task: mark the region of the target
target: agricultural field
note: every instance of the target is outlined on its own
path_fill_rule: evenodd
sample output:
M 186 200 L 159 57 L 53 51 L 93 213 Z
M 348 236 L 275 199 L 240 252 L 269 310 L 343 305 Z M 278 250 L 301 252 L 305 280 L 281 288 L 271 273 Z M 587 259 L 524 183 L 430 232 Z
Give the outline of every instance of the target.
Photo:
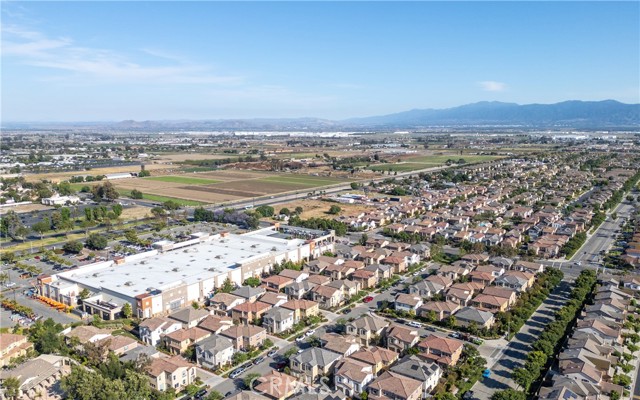
M 435 167 L 443 166 L 450 160 L 456 161 L 463 159 L 467 164 L 474 163 L 487 162 L 502 158 L 502 156 L 458 154 L 437 154 L 433 155 L 425 155 L 408 157 L 403 159 L 403 162 L 382 164 L 369 167 L 372 171 L 392 171 L 403 172 L 412 171 Z
M 27 181 L 36 182 L 34 181 L 48 180 L 54 182 L 58 182 L 67 180 L 74 176 L 85 175 L 102 175 L 118 173 L 136 172 L 140 172 L 140 166 L 133 165 L 131 166 L 123 166 L 115 167 L 97 168 L 89 170 L 79 171 L 52 172 L 50 173 L 39 173 L 35 174 L 25 173 L 24 175 Z M 170 165 L 160 164 L 153 164 L 145 164 L 145 169 L 149 171 L 164 170 L 173 166 Z
M 222 203 L 250 198 L 279 194 L 286 192 L 306 191 L 312 189 L 341 183 L 345 181 L 336 178 L 301 175 L 282 175 L 252 171 L 232 171 L 221 170 L 181 175 L 155 176 L 144 178 L 136 178 L 115 180 L 111 181 L 123 196 L 128 196 L 132 189 L 136 189 L 142 192 L 145 199 L 161 202 L 172 199 L 181 199 L 184 205 L 195 205 L 215 203 Z
M 171 175 L 169 176 L 152 176 L 143 179 L 147 180 L 151 180 L 164 182 L 177 183 L 191 185 L 203 185 L 219 183 L 221 181 L 210 179 L 198 178 L 186 176 L 179 176 Z

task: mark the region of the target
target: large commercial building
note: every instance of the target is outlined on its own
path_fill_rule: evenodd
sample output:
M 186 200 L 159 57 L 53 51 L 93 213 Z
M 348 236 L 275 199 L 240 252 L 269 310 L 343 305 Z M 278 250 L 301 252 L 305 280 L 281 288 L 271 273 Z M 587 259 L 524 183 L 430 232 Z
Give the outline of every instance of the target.
M 142 318 L 166 314 L 188 305 L 194 301 L 202 302 L 217 288 L 221 287 L 227 279 L 239 286 L 249 277 L 259 277 L 269 273 L 274 264 L 289 261 L 296 262 L 316 258 L 325 252 L 334 250 L 334 232 L 313 230 L 286 226 L 274 226 L 239 235 L 225 233 L 213 235 L 194 233 L 189 240 L 182 242 L 163 241 L 154 243 L 154 250 L 131 256 L 91 264 L 54 275 L 39 278 L 41 295 L 75 307 L 80 292 L 86 289 L 92 294 L 82 302 L 81 308 L 91 314 L 98 314 L 104 319 L 114 319 L 125 303 L 130 303 L 135 314 Z

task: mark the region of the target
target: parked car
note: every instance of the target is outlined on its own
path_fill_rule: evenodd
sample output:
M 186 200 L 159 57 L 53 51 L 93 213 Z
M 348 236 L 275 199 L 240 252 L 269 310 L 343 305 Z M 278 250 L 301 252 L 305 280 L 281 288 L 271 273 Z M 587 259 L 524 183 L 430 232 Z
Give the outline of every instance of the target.
M 259 364 L 265 360 L 265 357 L 263 356 L 256 358 L 253 363 L 254 365 L 258 365 Z
M 273 357 L 277 354 L 277 350 L 276 349 L 269 351 L 267 354 L 268 357 Z
M 204 398 L 206 396 L 207 392 L 207 390 L 205 389 L 201 389 L 194 395 L 194 399 L 198 400 Z
M 316 330 L 315 332 L 315 329 L 312 329 L 308 330 L 305 334 L 305 336 L 310 336 L 314 334 L 315 334 Z
M 299 343 L 304 341 L 305 337 L 304 335 L 302 336 L 300 336 L 295 339 L 295 341 Z
M 239 376 L 243 371 L 243 369 L 241 368 L 238 369 L 232 372 L 229 376 L 229 378 L 233 379 Z
M 364 303 L 368 303 L 372 301 L 373 299 L 373 297 L 372 296 L 368 296 L 364 298 L 363 301 Z
M 452 338 L 456 338 L 457 339 L 461 337 L 460 333 L 456 332 L 454 332 L 448 335 L 448 336 Z
M 422 324 L 416 321 L 410 321 L 406 323 L 408 324 L 406 325 L 412 326 L 410 327 L 421 328 L 422 326 Z

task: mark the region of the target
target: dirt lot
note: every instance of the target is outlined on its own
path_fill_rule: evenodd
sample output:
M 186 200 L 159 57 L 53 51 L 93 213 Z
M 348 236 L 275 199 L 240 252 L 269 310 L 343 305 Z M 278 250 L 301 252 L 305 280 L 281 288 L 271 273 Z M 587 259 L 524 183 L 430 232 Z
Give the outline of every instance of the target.
M 130 208 L 125 208 L 121 215 L 121 219 L 126 220 L 132 220 L 141 219 L 146 217 L 150 215 L 150 211 L 148 207 L 132 207 Z
M 5 207 L 0 210 L 0 215 L 4 214 L 10 211 L 13 211 L 17 213 L 25 213 L 35 211 L 49 210 L 53 210 L 54 208 L 50 206 L 46 206 L 41 204 L 26 204 L 22 205 L 13 207 Z
M 375 210 L 374 206 L 358 204 L 343 204 L 319 200 L 302 199 L 283 204 L 277 206 L 275 211 L 276 213 L 282 208 L 288 208 L 292 211 L 299 206 L 303 208 L 303 212 L 300 216 L 304 219 L 311 218 L 327 218 L 334 216 L 327 214 L 327 212 L 332 205 L 337 205 L 343 210 L 338 214 L 349 216 L 358 214 L 364 212 L 369 212 Z

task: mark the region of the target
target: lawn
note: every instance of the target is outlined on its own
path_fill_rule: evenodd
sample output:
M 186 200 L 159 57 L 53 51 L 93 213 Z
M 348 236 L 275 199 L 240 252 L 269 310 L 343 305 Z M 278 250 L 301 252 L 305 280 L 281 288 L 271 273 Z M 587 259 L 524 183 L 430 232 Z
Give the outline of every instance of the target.
M 274 176 L 272 177 L 264 178 L 260 179 L 260 181 L 281 183 L 298 185 L 308 187 L 315 187 L 332 185 L 337 184 L 345 182 L 335 178 L 320 177 L 308 176 Z
M 157 202 L 162 203 L 169 201 L 173 201 L 183 206 L 197 206 L 207 204 L 202 202 L 177 198 L 158 195 L 143 193 L 143 199 Z M 118 189 L 119 195 L 130 197 L 130 190 Z
M 218 180 L 199 178 L 183 176 L 158 176 L 154 177 L 143 178 L 145 179 L 165 182 L 176 183 L 191 185 L 202 185 L 213 184 L 222 182 Z

